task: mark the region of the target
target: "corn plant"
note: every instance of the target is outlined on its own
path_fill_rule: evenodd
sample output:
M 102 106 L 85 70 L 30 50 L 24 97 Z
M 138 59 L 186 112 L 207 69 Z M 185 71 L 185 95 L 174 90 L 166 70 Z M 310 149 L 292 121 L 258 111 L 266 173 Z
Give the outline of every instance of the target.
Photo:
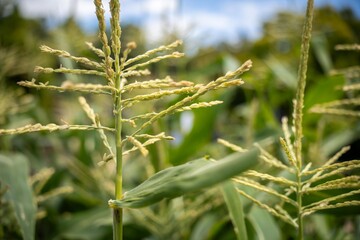
M 83 131 L 97 131 L 107 152 L 103 156 L 100 167 L 114 160 L 116 169 L 114 199 L 109 201 L 109 205 L 113 210 L 113 233 L 114 239 L 123 239 L 123 208 L 140 208 L 157 202 L 165 198 L 172 198 L 216 184 L 237 174 L 247 169 L 256 163 L 258 151 L 252 150 L 244 154 L 235 154 L 221 161 L 214 162 L 204 159 L 200 159 L 187 164 L 169 168 L 159 172 L 137 187 L 125 193 L 123 191 L 123 158 L 138 150 L 145 157 L 149 154 L 148 146 L 162 140 L 173 140 L 173 137 L 167 135 L 163 132 L 152 135 L 143 132 L 158 120 L 172 114 L 221 104 L 221 101 L 199 102 L 200 97 L 208 92 L 215 90 L 243 84 L 242 80 L 238 77 L 249 70 L 253 63 L 249 60 L 235 70 L 206 84 L 194 84 L 188 81 L 174 81 L 171 77 L 151 80 L 145 78 L 151 73 L 146 67 L 154 63 L 167 59 L 180 58 L 185 54 L 174 51 L 182 42 L 176 41 L 168 45 L 158 47 L 135 57 L 129 58 L 131 51 L 136 48 L 136 42 L 128 42 L 125 49 L 121 49 L 120 0 L 113 0 L 109 2 L 111 14 L 110 25 L 110 41 L 106 32 L 106 27 L 103 4 L 101 0 L 94 0 L 99 31 L 99 38 L 102 44 L 101 50 L 90 43 L 86 43 L 90 50 L 99 57 L 99 61 L 72 55 L 68 52 L 46 46 L 40 46 L 42 52 L 69 59 L 86 67 L 72 69 L 61 66 L 58 68 L 36 67 L 34 72 L 43 74 L 55 73 L 73 75 L 94 76 L 99 79 L 99 83 L 91 83 L 87 82 L 79 83 L 70 79 L 65 81 L 60 86 L 47 82 L 40 82 L 35 79 L 19 82 L 21 86 L 43 90 L 52 90 L 62 92 L 77 92 L 90 95 L 95 94 L 108 95 L 113 105 L 114 126 L 103 126 L 101 118 L 88 103 L 87 99 L 81 95 L 78 99 L 80 104 L 92 124 L 49 123 L 45 124 L 38 123 L 12 129 L 0 129 L 0 135 L 22 134 L 43 131 L 49 132 L 66 130 Z M 147 101 L 155 101 L 171 95 L 178 95 L 185 96 L 169 107 L 158 112 L 147 112 L 132 116 L 125 117 L 123 113 Z M 109 135 L 113 135 L 114 143 L 110 141 Z M 148 93 L 142 94 L 140 90 L 146 89 Z M 33 238 L 24 234 L 24 238 L 29 239 Z
M 313 16 L 314 0 L 308 0 L 305 22 L 303 32 L 296 98 L 294 101 L 293 124 L 291 131 L 288 125 L 288 118 L 284 117 L 282 123 L 284 136 L 280 138 L 281 147 L 286 157 L 285 162 L 275 157 L 258 144 L 261 153 L 260 158 L 271 167 L 280 171 L 280 175 L 265 173 L 254 170 L 247 171 L 240 176 L 233 178 L 233 186 L 229 183 L 223 187 L 223 191 L 238 239 L 247 239 L 242 202 L 238 195 L 239 194 L 261 208 L 295 228 L 297 232 L 298 239 L 304 239 L 304 217 L 319 212 L 337 208 L 360 206 L 360 201 L 355 197 L 360 195 L 360 176 L 347 173 L 351 170 L 360 168 L 360 160 L 354 160 L 343 162 L 336 162 L 350 147 L 344 147 L 320 167 L 313 167 L 311 162 L 306 161 L 303 157 L 302 145 L 303 131 L 302 127 L 304 99 L 309 51 Z M 313 111 L 332 114 L 339 114 L 347 116 L 358 116 L 358 112 L 352 110 L 334 109 L 326 108 L 336 106 L 353 104 L 358 106 L 358 99 L 344 100 L 315 107 Z M 245 150 L 221 138 L 219 142 L 237 152 L 244 152 Z M 356 89 L 357 85 L 346 86 L 352 89 Z M 356 45 L 344 48 L 357 49 Z M 266 195 L 255 195 L 260 191 Z

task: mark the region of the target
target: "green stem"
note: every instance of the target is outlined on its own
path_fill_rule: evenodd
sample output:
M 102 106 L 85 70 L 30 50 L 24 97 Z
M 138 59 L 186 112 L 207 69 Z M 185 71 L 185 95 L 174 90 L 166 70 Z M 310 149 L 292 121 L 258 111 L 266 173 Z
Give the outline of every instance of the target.
M 307 69 L 309 52 L 311 36 L 314 4 L 314 0 L 308 0 L 306 14 L 305 23 L 302 36 L 302 40 L 300 62 L 298 76 L 298 82 L 296 98 L 296 102 L 294 111 L 295 139 L 295 153 L 297 164 L 297 192 L 298 214 L 297 218 L 298 220 L 298 239 L 301 240 L 303 239 L 303 227 L 302 204 L 302 173 L 301 175 L 302 167 L 302 139 L 303 135 L 302 128 L 303 115 L 304 97 L 306 82 Z
M 114 57 L 114 79 L 115 87 L 118 91 L 114 95 L 114 111 L 115 115 L 116 143 L 116 168 L 115 191 L 115 196 L 116 200 L 120 200 L 122 197 L 122 170 L 123 166 L 122 161 L 122 140 L 121 136 L 122 126 L 121 99 L 121 81 L 120 54 L 121 44 L 120 39 L 121 35 L 120 18 L 120 4 L 119 0 L 110 0 L 109 5 L 110 3 L 111 20 L 110 18 L 111 30 L 111 46 Z M 113 240 L 123 240 L 123 210 L 120 208 L 115 208 L 113 214 Z
M 115 126 L 116 134 L 115 132 L 116 150 L 116 167 L 115 188 L 115 196 L 116 200 L 120 200 L 122 197 L 122 139 L 121 135 L 122 127 L 121 103 L 121 94 L 119 90 L 115 95 L 115 108 L 114 106 L 115 114 Z M 115 208 L 113 211 L 113 240 L 123 240 L 123 229 L 122 218 L 123 212 L 121 208 Z M 120 89 L 120 79 L 116 77 L 115 81 L 117 89 Z
M 113 239 L 116 240 L 122 240 L 123 238 L 123 230 L 122 225 L 123 225 L 122 221 L 122 217 L 123 213 L 121 208 L 117 208 L 113 210 Z

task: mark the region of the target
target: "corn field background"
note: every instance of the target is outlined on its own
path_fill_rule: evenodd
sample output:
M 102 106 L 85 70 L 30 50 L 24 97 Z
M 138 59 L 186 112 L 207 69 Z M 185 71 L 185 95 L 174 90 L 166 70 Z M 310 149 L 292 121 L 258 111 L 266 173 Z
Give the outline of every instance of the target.
M 168 59 L 149 66 L 149 73 L 141 72 L 146 80 L 177 79 L 180 87 L 199 86 L 211 87 L 211 82 L 248 63 L 246 59 L 251 59 L 253 67 L 239 79 L 228 84 L 233 87 L 211 91 L 189 107 L 192 111 L 180 110 L 149 124 L 141 136 L 154 136 L 163 140 L 142 148 L 129 130 L 134 122 L 124 122 L 122 135 L 139 150 L 123 160 L 123 189 L 131 195 L 134 188 L 157 173 L 172 167 L 181 167 L 197 159 L 217 160 L 230 158 L 256 145 L 261 153 L 260 159 L 254 160 L 250 170 L 233 179 L 232 183 L 238 187 L 235 196 L 229 183 L 193 190 L 183 195 L 146 203 L 138 203 L 136 194 L 121 206 L 136 205 L 142 208 L 125 209 L 123 219 L 124 239 L 239 239 L 238 226 L 244 226 L 248 239 L 294 239 L 298 237 L 296 229 L 297 223 L 288 219 L 296 212 L 290 207 L 294 200 L 291 187 L 285 188 L 293 180 L 290 175 L 296 170 L 284 165 L 292 161 L 291 131 L 294 103 L 298 88 L 297 79 L 301 51 L 304 13 L 280 12 L 264 24 L 262 35 L 254 40 L 243 38 L 237 43 L 222 43 L 212 46 L 202 46 L 200 40 L 197 52 L 178 59 L 178 52 Z M 77 69 L 82 63 L 66 57 L 58 58 L 48 53 L 63 56 L 67 53 L 92 59 L 97 57 L 96 51 L 89 50 L 103 47 L 100 38 L 83 30 L 73 18 L 54 28 L 48 29 L 41 19 L 27 19 L 15 8 L 10 14 L 5 11 L 7 3 L 0 3 L 0 129 L 21 129 L 24 133 L 41 127 L 47 130 L 17 135 L 0 135 L 0 239 L 22 239 L 24 235 L 34 234 L 35 239 L 111 239 L 113 235 L 113 221 L 108 201 L 114 199 L 115 173 L 111 150 L 115 146 L 104 144 L 104 137 L 96 131 L 58 131 L 55 125 L 64 126 L 94 123 L 98 129 L 115 124 L 113 105 L 106 94 L 85 95 L 86 100 L 81 100 L 79 91 L 69 92 L 64 91 L 84 82 L 95 84 L 88 92 L 95 93 L 113 90 L 97 86 L 98 76 L 73 74 L 65 71 L 60 74 L 42 74 L 56 68 Z M 330 162 L 343 170 L 316 180 L 318 184 L 304 196 L 303 203 L 309 216 L 304 216 L 304 239 L 360 239 L 360 196 L 359 192 L 360 126 L 359 92 L 360 76 L 360 19 L 349 9 L 337 11 L 329 7 L 315 8 L 310 46 L 302 124 L 303 134 L 302 156 L 304 160 L 303 173 L 312 171 L 331 172 Z M 129 49 L 129 60 L 150 50 L 144 31 L 135 25 L 122 25 L 121 49 Z M 124 120 L 144 112 L 158 113 L 184 100 L 189 93 L 184 90 L 178 95 L 167 95 L 160 101 L 143 102 L 123 111 Z M 181 46 L 175 33 L 168 33 L 160 44 L 181 52 L 186 49 L 186 43 Z M 329 202 L 312 205 L 324 198 L 332 198 L 338 204 L 336 196 L 344 196 L 343 202 L 349 203 L 333 208 L 320 208 Z M 255 184 L 286 192 L 279 206 L 273 195 L 267 195 L 268 188 L 263 192 L 257 192 L 261 187 Z M 243 223 L 235 222 L 233 213 L 237 211 L 231 203 L 231 198 L 242 202 Z M 55 83 L 62 88 L 58 91 L 42 91 L 41 86 Z M 129 106 L 136 103 L 136 95 L 129 90 L 127 97 Z M 19 211 L 35 217 L 19 222 Z M 22 202 L 30 208 L 19 210 L 13 202 Z M 152 94 L 148 88 L 140 89 L 141 95 Z M 33 78 L 41 85 L 35 88 L 25 88 L 34 83 Z M 101 119 L 101 126 L 97 120 L 88 103 Z M 279 184 L 268 175 L 284 180 Z M 275 214 L 261 204 L 274 207 Z M 109 136 L 109 142 L 115 142 L 115 137 Z M 66 52 L 58 53 L 53 49 L 61 49 Z M 334 190 L 330 184 L 341 186 Z M 215 177 L 222 174 L 210 171 Z M 31 208 L 31 203 L 36 203 L 36 209 Z

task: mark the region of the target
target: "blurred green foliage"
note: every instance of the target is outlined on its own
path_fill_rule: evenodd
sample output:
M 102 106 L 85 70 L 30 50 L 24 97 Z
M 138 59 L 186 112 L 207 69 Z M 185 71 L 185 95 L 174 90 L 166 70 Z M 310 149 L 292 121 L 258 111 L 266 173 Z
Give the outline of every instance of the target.
M 175 78 L 199 82 L 207 82 L 219 76 L 248 59 L 252 59 L 254 63 L 251 72 L 246 75 L 244 87 L 213 93 L 225 103 L 218 107 L 174 115 L 153 125 L 149 131 L 159 132 L 159 128 L 177 138 L 173 143 L 161 142 L 151 147 L 149 161 L 137 155 L 125 160 L 125 189 L 131 189 L 152 174 L 170 166 L 177 165 L 207 155 L 218 159 L 229 153 L 215 142 L 216 138 L 221 137 L 244 147 L 250 147 L 255 141 L 272 146 L 272 152 L 279 154 L 278 138 L 281 133 L 281 117 L 291 115 L 300 50 L 302 17 L 293 13 L 282 12 L 264 24 L 262 37 L 256 40 L 241 39 L 238 45 L 221 44 L 215 47 L 200 48 L 196 54 L 179 61 L 162 62 L 152 68 L 152 72 L 157 76 L 171 75 Z M 29 161 L 31 177 L 47 166 L 55 169 L 37 196 L 63 186 L 72 186 L 72 193 L 58 195 L 38 204 L 38 214 L 36 224 L 36 239 L 109 239 L 111 235 L 111 215 L 105 203 L 112 196 L 114 168 L 111 164 L 101 167 L 96 165 L 104 149 L 98 136 L 94 133 L 66 132 L 47 135 L 40 133 L 0 138 L 0 153 L 22 152 Z M 47 29 L 42 19 L 24 19 L 16 6 L 11 12 L 4 11 L 13 3 L 5 1 L 0 3 L 0 128 L 8 128 L 35 122 L 45 123 L 66 121 L 75 123 L 85 121 L 79 106 L 74 105 L 77 95 L 60 94 L 19 88 L 15 82 L 34 77 L 33 68 L 37 65 L 53 67 L 72 64 L 64 60 L 60 62 L 40 52 L 37 48 L 43 44 L 68 51 L 77 56 L 95 57 L 86 49 L 85 40 L 99 46 L 94 34 L 85 33 L 72 18 L 55 28 Z M 235 239 L 233 229 L 220 192 L 211 190 L 201 195 L 190 194 L 172 201 L 163 201 L 159 204 L 146 208 L 141 213 L 137 210 L 126 211 L 124 239 Z M 335 44 L 360 43 L 360 20 L 348 9 L 338 12 L 328 7 L 316 11 L 305 106 L 305 113 L 313 105 L 347 97 L 339 88 L 348 80 L 342 75 L 331 75 L 331 70 L 360 64 L 360 53 L 335 52 Z M 346 155 L 346 159 L 359 159 L 360 125 L 359 119 L 306 114 L 304 121 L 305 137 L 305 160 L 318 165 L 345 145 L 353 144 L 353 151 Z M 360 239 L 360 217 L 336 213 L 310 217 L 306 228 L 307 239 Z M 271 216 L 245 202 L 249 240 L 270 232 L 285 239 L 293 239 L 294 233 Z M 123 26 L 123 44 L 136 40 L 138 47 L 131 54 L 143 53 L 146 48 L 146 36 L 136 25 Z M 102 96 L 92 96 L 90 100 L 98 113 L 104 116 L 104 125 L 110 125 L 113 121 L 108 99 Z M 19 229 L 10 227 L 15 220 L 1 208 L 0 239 L 6 236 L 19 236 Z M 60 81 L 75 76 L 48 75 L 36 77 L 44 81 Z M 145 104 L 138 107 L 153 111 L 162 106 Z M 176 99 L 170 97 L 160 105 L 170 106 Z M 85 81 L 96 82 L 95 78 L 88 77 Z M 3 203 L 3 194 L 0 194 L 0 204 Z M 165 40 L 175 36 L 164 36 Z M 0 193 L 4 186 L 1 182 Z

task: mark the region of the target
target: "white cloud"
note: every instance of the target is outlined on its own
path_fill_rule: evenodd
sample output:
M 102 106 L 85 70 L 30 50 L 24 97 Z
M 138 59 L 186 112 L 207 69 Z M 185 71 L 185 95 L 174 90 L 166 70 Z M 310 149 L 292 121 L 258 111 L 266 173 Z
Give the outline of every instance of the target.
M 170 14 L 166 15 L 165 14 L 167 21 L 164 21 L 164 16 L 160 14 L 158 16 L 154 16 L 146 21 L 144 29 L 150 39 L 154 41 L 159 40 L 164 33 L 164 29 L 169 29 L 176 28 L 177 33 L 179 33 L 181 38 L 185 39 L 189 38 L 193 40 L 196 39 L 206 45 L 223 40 L 233 42 L 237 40 L 240 34 L 245 34 L 249 37 L 255 38 L 259 36 L 263 20 L 273 12 L 277 10 L 273 7 L 271 8 L 259 9 L 257 5 L 252 2 L 246 2 L 235 4 L 224 1 L 220 8 L 213 11 L 208 11 L 199 9 L 189 12 L 183 11 L 181 16 L 174 16 Z
M 183 16 L 183 20 L 179 25 L 180 31 L 184 37 L 192 37 L 197 38 L 204 44 L 208 44 L 218 40 L 222 38 L 234 37 L 236 35 L 236 31 L 233 27 L 233 23 L 231 18 L 223 14 L 214 12 L 203 12 L 205 11 L 194 14 L 186 14 Z
M 161 11 L 152 11 L 151 17 L 148 17 L 144 23 L 144 29 L 148 38 L 152 41 L 160 41 L 168 29 L 175 29 L 182 39 L 191 39 L 191 41 L 197 40 L 203 44 L 207 45 L 215 42 L 224 41 L 236 42 L 241 34 L 251 38 L 260 37 L 263 22 L 274 14 L 280 9 L 284 9 L 284 1 L 278 1 L 264 1 L 259 9 L 259 2 L 249 1 L 223 1 L 218 8 L 211 11 L 206 7 L 207 1 L 201 1 L 205 8 L 201 8 L 200 3 L 198 3 L 198 8 L 188 12 L 183 10 L 180 15 L 176 15 L 176 9 L 168 10 L 169 8 L 163 7 Z M 149 3 L 155 0 L 142 0 Z M 156 0 L 158 5 L 161 0 Z M 171 6 L 176 8 L 176 5 Z M 160 2 L 164 3 L 165 1 Z
M 19 6 L 22 13 L 25 17 L 34 18 L 46 18 L 50 23 L 55 24 L 63 21 L 70 16 L 74 16 L 77 20 L 81 20 L 96 19 L 94 14 L 95 8 L 92 0 L 19 0 Z
M 68 5 L 67 1 L 63 1 L 61 5 L 60 6 L 60 2 L 48 0 L 50 1 L 36 0 L 20 0 L 19 7 L 23 15 L 26 17 L 32 18 L 37 17 L 44 17 L 48 18 L 52 17 L 56 18 L 63 17 L 65 13 L 67 15 L 69 9 L 68 9 L 67 5 Z M 63 9 L 66 8 L 66 10 Z
M 92 21 L 96 21 L 95 11 L 95 7 L 92 0 L 18 0 L 20 4 L 19 5 L 21 11 L 24 16 L 30 18 L 46 18 L 51 25 L 55 25 L 63 21 L 70 16 L 74 16 L 79 22 L 84 23 Z M 123 0 L 121 3 L 121 18 L 126 20 L 127 19 L 136 18 L 146 20 L 153 18 L 157 18 L 165 13 L 167 14 L 175 11 L 177 7 L 177 0 Z M 103 5 L 105 9 L 106 18 L 109 19 L 109 10 L 108 1 L 103 1 Z
M 203 44 L 208 44 L 220 41 L 237 41 L 240 34 L 253 38 L 259 37 L 261 31 L 262 23 L 274 14 L 279 10 L 289 9 L 293 10 L 300 7 L 299 1 L 289 0 L 260 0 L 256 1 L 248 0 L 239 1 L 233 0 L 222 0 L 220 4 L 219 0 L 182 0 L 182 11 L 179 12 L 179 0 L 122 0 L 121 5 L 121 19 L 125 22 L 137 21 L 144 30 L 146 35 L 150 41 L 161 41 L 167 33 L 176 31 L 184 39 L 198 40 Z M 25 16 L 30 17 L 45 17 L 50 25 L 55 25 L 61 22 L 70 16 L 73 16 L 87 29 L 96 25 L 95 8 L 93 4 L 93 0 L 18 0 L 20 9 Z M 106 17 L 109 18 L 108 8 L 108 0 L 103 1 L 106 12 Z M 216 7 L 209 5 L 215 3 Z
M 174 0 L 123 0 L 122 3 L 122 11 L 124 15 L 124 16 L 129 17 L 135 16 L 136 17 L 145 17 L 149 15 L 157 15 L 162 14 L 168 12 L 173 12 L 177 7 L 177 5 L 178 1 Z
M 123 0 L 121 7 L 122 12 L 121 19 L 127 20 L 136 18 L 141 22 L 146 34 L 151 41 L 160 41 L 163 35 L 174 30 L 184 38 L 201 38 L 205 44 L 217 41 L 220 39 L 229 40 L 235 40 L 238 36 L 239 32 L 243 32 L 252 37 L 258 36 L 262 22 L 266 16 L 275 11 L 278 6 L 274 7 L 274 1 L 265 1 L 261 8 L 252 1 L 224 1 L 220 8 L 212 11 L 207 11 L 200 9 L 195 9 L 190 12 L 183 11 L 180 16 L 177 14 L 178 0 Z M 41 17 L 46 18 L 51 25 L 55 25 L 70 16 L 73 16 L 83 24 L 96 22 L 96 18 L 94 14 L 95 10 L 92 0 L 19 0 L 22 13 L 27 17 Z M 109 9 L 107 1 L 103 1 L 105 9 Z M 207 4 L 206 0 L 201 3 Z M 107 10 L 107 16 L 110 17 Z

